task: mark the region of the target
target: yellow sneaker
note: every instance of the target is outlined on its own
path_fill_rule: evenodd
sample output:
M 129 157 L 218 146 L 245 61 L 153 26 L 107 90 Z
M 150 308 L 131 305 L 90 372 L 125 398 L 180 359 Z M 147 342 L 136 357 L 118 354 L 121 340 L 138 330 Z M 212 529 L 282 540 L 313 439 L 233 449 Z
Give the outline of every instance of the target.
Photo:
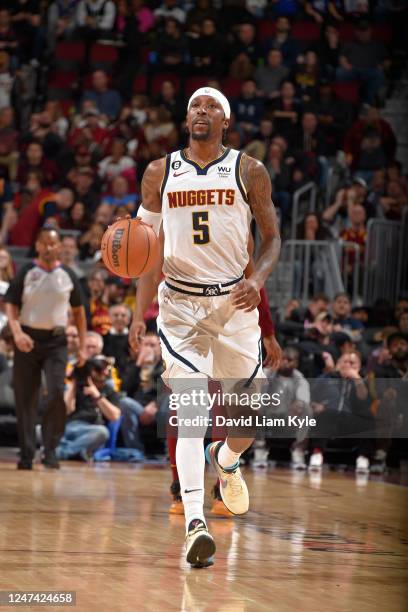
M 220 482 L 220 492 L 222 500 L 231 513 L 239 515 L 244 514 L 249 510 L 249 496 L 247 486 L 239 468 L 239 463 L 225 471 L 218 463 L 217 459 L 219 450 L 224 442 L 213 442 L 206 447 L 205 454 L 208 463 L 212 465 L 215 470 Z

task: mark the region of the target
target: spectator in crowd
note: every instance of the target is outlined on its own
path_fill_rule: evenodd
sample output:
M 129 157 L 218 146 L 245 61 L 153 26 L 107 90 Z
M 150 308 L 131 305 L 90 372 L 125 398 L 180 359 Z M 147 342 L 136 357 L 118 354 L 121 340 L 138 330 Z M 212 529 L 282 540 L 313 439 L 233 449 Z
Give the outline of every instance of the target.
M 365 209 L 367 218 L 375 217 L 375 210 L 372 203 L 367 198 L 367 185 L 364 179 L 357 177 L 353 179 L 352 184 L 348 187 L 341 188 L 337 192 L 333 203 L 323 211 L 322 216 L 324 221 L 331 225 L 332 232 L 339 235 L 343 229 L 347 227 L 349 223 L 349 214 L 352 208 L 357 205 L 363 205 Z
M 396 180 L 389 180 L 386 187 L 385 194 L 379 199 L 379 203 L 383 211 L 385 218 L 392 220 L 400 220 L 404 210 L 408 205 L 408 195 L 401 182 Z
M 156 106 L 163 106 L 170 114 L 173 122 L 179 126 L 185 118 L 185 112 L 182 101 L 176 91 L 176 88 L 172 81 L 166 79 L 161 86 L 160 93 L 156 101 L 157 102 Z M 147 119 L 146 115 L 143 122 Z
M 10 11 L 6 8 L 0 6 L 0 50 L 5 51 L 11 58 L 11 64 L 12 68 L 17 68 L 20 60 L 19 45 L 16 33 L 11 22 L 11 16 Z
M 337 26 L 331 23 L 327 23 L 323 30 L 323 35 L 318 44 L 314 47 L 319 58 L 323 73 L 325 77 L 331 79 L 335 76 L 339 63 L 341 45 L 340 42 L 340 35 Z
M 155 17 L 153 11 L 146 4 L 143 0 L 131 0 L 130 5 L 131 11 L 131 15 L 135 18 L 138 27 L 138 31 L 143 35 L 150 31 L 154 27 L 155 21 Z
M 177 0 L 164 0 L 164 2 L 154 11 L 154 15 L 159 24 L 164 21 L 166 21 L 170 18 L 183 25 L 186 19 L 186 14 L 184 10 L 177 5 Z
M 291 36 L 291 26 L 289 18 L 283 15 L 278 17 L 276 24 L 276 31 L 275 35 L 268 43 L 268 49 L 274 48 L 281 50 L 284 62 L 289 68 L 293 67 L 301 50 L 300 47 L 299 42 Z
M 156 52 L 151 56 L 151 60 L 155 68 L 160 69 L 172 69 L 181 68 L 185 63 L 187 52 L 187 41 L 185 37 L 179 21 L 175 18 L 169 16 L 165 21 L 163 34 L 156 40 Z
M 357 204 L 352 207 L 349 212 L 349 226 L 341 232 L 340 237 L 346 242 L 350 242 L 358 245 L 360 250 L 360 261 L 356 260 L 354 249 L 347 253 L 347 261 L 349 268 L 347 272 L 351 274 L 355 265 L 364 262 L 364 254 L 367 235 L 366 222 L 366 212 L 364 206 Z
M 312 415 L 310 407 L 310 385 L 298 368 L 300 353 L 298 348 L 292 346 L 284 349 L 280 367 L 276 372 L 267 371 L 267 378 L 268 382 L 267 393 L 271 396 L 275 393 L 279 394 L 279 405 L 275 407 L 268 407 L 266 411 L 268 417 L 277 417 L 298 416 L 303 417 Z M 308 427 L 295 430 L 288 426 L 285 430 L 285 437 L 296 438 L 291 446 L 291 468 L 298 470 L 306 469 L 305 452 L 307 445 Z M 258 442 L 255 447 L 254 467 L 267 466 L 263 463 L 267 457 L 268 453 L 263 458 Z M 271 439 L 267 438 L 266 447 Z
M 311 212 L 306 214 L 303 220 L 298 229 L 298 233 L 297 237 L 301 240 L 325 240 L 329 239 L 330 235 L 326 227 L 324 226 L 320 217 L 317 213 Z
M 135 410 L 127 414 L 127 418 L 131 419 L 134 429 L 138 425 L 142 425 L 141 434 L 147 454 L 154 454 L 157 444 L 155 423 L 160 406 L 157 400 L 158 383 L 164 369 L 159 338 L 155 332 L 147 332 L 141 342 L 140 350 L 137 355 L 133 354 L 133 361 L 129 362 L 122 380 L 122 388 L 130 398 L 134 399 L 139 405 L 138 415 Z
M 67 355 L 68 355 L 66 372 L 69 376 L 72 373 L 73 367 L 78 360 L 79 351 L 80 347 L 79 334 L 77 327 L 74 325 L 68 325 L 65 333 L 67 341 Z
M 327 184 L 328 162 L 326 156 L 328 151 L 325 139 L 319 125 L 316 113 L 307 110 L 303 113 L 300 125 L 293 131 L 293 147 L 298 173 L 297 181 L 312 180 L 320 183 L 323 187 Z
M 273 48 L 268 52 L 267 59 L 267 64 L 264 66 L 258 66 L 255 72 L 254 78 L 260 95 L 271 98 L 278 96 L 279 94 L 281 82 L 289 76 L 289 68 L 283 64 L 282 50 Z
M 39 142 L 33 141 L 28 144 L 25 153 L 20 159 L 17 176 L 17 180 L 19 184 L 25 184 L 29 172 L 37 172 L 41 173 L 42 179 L 42 184 L 46 187 L 53 187 L 57 182 L 59 173 L 57 165 L 53 160 L 44 158 L 44 154 L 43 145 Z
M 95 70 L 92 75 L 92 89 L 85 90 L 82 100 L 82 104 L 85 101 L 92 101 L 101 114 L 105 115 L 110 119 L 114 119 L 119 115 L 121 107 L 121 99 L 119 93 L 114 90 L 108 88 L 108 77 L 105 71 L 101 70 Z
M 76 201 L 72 206 L 67 212 L 66 217 L 62 219 L 60 225 L 61 229 L 76 232 L 82 232 L 86 231 L 89 227 L 90 223 L 85 206 L 82 202 Z
M 41 13 L 39 3 L 35 1 L 27 2 L 27 0 L 14 0 L 11 4 L 11 20 L 18 39 L 20 57 L 23 63 L 34 60 L 38 61 L 41 57 L 43 49 L 43 37 L 40 29 L 41 23 Z
M 87 214 L 92 214 L 95 210 L 99 202 L 99 190 L 97 181 L 95 179 L 95 174 L 91 167 L 85 167 L 74 171 L 72 178 L 72 183 L 70 180 L 70 185 L 74 186 L 75 194 L 75 200 L 83 203 Z
M 360 118 L 354 123 L 346 134 L 344 144 L 344 149 L 349 163 L 353 171 L 358 171 L 359 176 L 363 177 L 369 184 L 375 170 L 385 167 L 387 163 L 393 160 L 396 152 L 396 139 L 390 124 L 379 116 L 379 109 L 372 107 L 364 107 Z
M 58 458 L 64 460 L 76 458 L 87 461 L 92 457 L 93 452 L 104 445 L 109 438 L 109 431 L 104 422 L 117 421 L 120 417 L 119 396 L 107 383 L 110 373 L 110 362 L 105 356 L 99 355 L 87 360 L 87 367 L 77 368 L 73 371 L 74 380 L 65 393 L 65 401 L 68 418 L 64 434 L 57 449 Z
M 91 224 L 89 228 L 79 239 L 80 251 L 80 261 L 92 261 L 96 263 L 100 257 L 100 247 L 102 238 L 106 227 L 98 222 L 96 222 Z M 111 206 L 105 205 L 109 213 L 111 213 Z
M 219 76 L 223 74 L 225 67 L 225 45 L 223 39 L 217 32 L 215 22 L 211 19 L 207 18 L 198 26 L 200 34 L 197 38 L 190 38 L 189 51 L 191 62 L 191 70 L 197 74 L 213 76 Z
M 387 336 L 387 347 L 390 359 L 386 360 L 374 367 L 369 376 L 369 383 L 376 413 L 376 446 L 374 458 L 371 467 L 373 473 L 382 474 L 386 468 L 387 454 L 390 449 L 392 437 L 401 433 L 401 424 L 405 418 L 408 395 L 406 381 L 408 377 L 408 334 L 397 331 Z
M 214 8 L 212 0 L 197 0 L 197 1 L 188 12 L 186 22 L 186 31 L 191 32 L 198 33 L 201 25 L 207 20 L 212 21 L 216 26 L 218 19 L 218 14 L 216 9 Z
M 115 15 L 115 3 L 111 0 L 80 0 L 77 9 L 76 15 L 78 30 L 78 34 L 82 40 L 94 42 L 100 38 L 108 37 L 113 30 Z
M 356 80 L 360 80 L 363 85 L 363 100 L 367 103 L 371 105 L 375 103 L 385 85 L 385 81 L 384 70 L 388 64 L 387 59 L 387 53 L 384 46 L 381 42 L 372 40 L 372 30 L 370 24 L 365 21 L 360 21 L 355 28 L 356 40 L 346 43 L 342 46 L 339 64 L 336 74 L 337 79 L 345 81 Z
M 88 157 L 87 164 L 79 164 L 82 165 L 90 165 L 92 160 L 92 154 L 99 156 L 105 152 L 107 144 L 109 140 L 109 133 L 102 115 L 90 100 L 87 100 L 82 104 L 83 110 L 71 132 L 68 141 L 71 147 L 75 150 L 76 155 L 79 149 L 83 155 L 87 153 Z
M 61 239 L 61 245 L 60 258 L 63 265 L 64 265 L 73 271 L 79 280 L 83 279 L 85 276 L 84 272 L 79 265 L 78 256 L 79 252 L 77 239 L 75 235 L 64 235 Z
M 29 131 L 27 137 L 28 141 L 34 140 L 42 144 L 45 157 L 49 159 L 57 159 L 61 152 L 64 146 L 63 141 L 54 128 L 52 114 L 48 111 L 45 110 L 31 115 Z
M 73 37 L 76 26 L 77 2 L 76 0 L 56 0 L 49 4 L 47 16 L 47 37 L 48 47 L 51 52 L 55 47 L 58 40 L 63 39 L 69 39 Z
M 230 64 L 230 74 L 242 79 L 245 74 L 249 78 L 252 74 L 257 64 L 258 60 L 263 54 L 256 39 L 256 31 L 255 26 L 251 23 L 242 23 L 238 26 L 238 30 L 235 41 L 230 50 L 231 55 Z
M 128 343 L 129 327 L 131 318 L 131 314 L 129 308 L 123 304 L 118 304 L 110 307 L 109 312 L 111 323 L 111 327 L 109 331 L 104 337 L 104 345 L 103 350 L 104 354 L 115 358 L 115 364 L 118 369 L 119 374 L 122 379 L 128 362 L 129 355 L 128 352 Z
M 119 138 L 115 138 L 112 143 L 111 154 L 104 158 L 99 164 L 98 172 L 101 179 L 108 185 L 116 177 L 120 175 L 128 176 L 130 178 L 135 178 L 135 163 L 133 159 L 126 154 L 126 142 Z
M 318 57 L 315 51 L 309 49 L 306 53 L 298 58 L 297 68 L 294 75 L 294 82 L 298 92 L 299 97 L 304 104 L 314 102 L 317 97 L 320 74 L 320 66 Z
M 354 318 L 351 313 L 351 303 L 348 294 L 344 293 L 338 293 L 334 298 L 332 305 L 332 311 L 334 319 L 334 330 L 346 333 L 352 340 L 358 341 L 361 339 L 361 335 L 364 325 L 361 321 Z
M 13 279 L 15 274 L 13 262 L 12 258 L 9 252 L 6 248 L 0 246 L 0 281 L 2 282 L 9 283 Z
M 332 82 L 325 80 L 321 80 L 318 95 L 315 104 L 315 109 L 318 117 L 319 127 L 325 139 L 327 152 L 331 157 L 336 155 L 337 151 L 342 149 L 344 137 L 344 131 L 351 126 L 352 118 L 352 110 L 351 105 L 337 97 L 334 92 Z
M 263 111 L 263 99 L 257 96 L 256 87 L 256 82 L 252 79 L 248 79 L 243 82 L 241 89 L 241 95 L 234 100 L 232 104 L 232 108 L 235 114 L 236 121 L 240 128 L 249 136 L 256 133 Z
M 144 133 L 146 140 L 149 145 L 154 142 L 157 142 L 164 150 L 169 151 L 175 146 L 178 138 L 178 134 L 175 125 L 171 120 L 171 116 L 168 110 L 162 106 L 160 107 L 153 107 L 148 110 L 148 116 L 144 128 Z
M 18 133 L 14 127 L 14 113 L 12 107 L 7 106 L 0 109 L 0 166 L 5 166 L 8 171 L 8 176 L 11 181 L 15 181 L 17 176 L 17 172 L 19 156 L 18 147 Z
M 0 51 L 0 109 L 11 106 L 14 84 L 15 86 L 15 78 L 10 70 L 10 57 L 5 51 Z
M 295 96 L 295 87 L 291 81 L 284 81 L 281 86 L 280 91 L 280 96 L 272 100 L 271 107 L 275 129 L 286 136 L 290 136 L 298 122 L 301 111 L 301 103 Z
M 89 298 L 88 302 L 89 306 L 88 319 L 88 327 L 103 336 L 108 333 L 111 326 L 111 322 L 109 314 L 109 310 L 105 298 L 105 284 L 107 277 L 106 271 L 101 269 L 95 269 L 88 278 L 88 284 Z
M 273 196 L 274 204 L 279 207 L 280 214 L 281 226 L 284 226 L 290 217 L 291 209 L 291 193 L 290 195 L 291 180 L 292 164 L 288 163 L 284 158 L 284 149 L 281 142 L 282 138 L 274 138 L 269 148 L 266 167 L 270 176 L 273 187 Z
M 324 455 L 330 439 L 350 436 L 355 439 L 357 434 L 361 434 L 356 462 L 356 473 L 368 473 L 370 465 L 369 460 L 372 450 L 369 436 L 373 434 L 374 421 L 370 411 L 370 398 L 367 386 L 360 373 L 361 367 L 361 359 L 360 354 L 354 351 L 343 354 L 337 361 L 334 371 L 315 380 L 311 391 L 313 412 L 317 423 L 313 431 L 312 446 L 313 450 L 309 462 L 309 471 L 319 471 L 323 468 Z
M 130 191 L 129 182 L 125 176 L 118 175 L 112 181 L 111 188 L 112 194 L 104 196 L 103 203 L 106 203 L 114 207 L 124 206 L 129 213 L 134 213 L 136 209 L 136 203 L 137 197 L 135 193 Z

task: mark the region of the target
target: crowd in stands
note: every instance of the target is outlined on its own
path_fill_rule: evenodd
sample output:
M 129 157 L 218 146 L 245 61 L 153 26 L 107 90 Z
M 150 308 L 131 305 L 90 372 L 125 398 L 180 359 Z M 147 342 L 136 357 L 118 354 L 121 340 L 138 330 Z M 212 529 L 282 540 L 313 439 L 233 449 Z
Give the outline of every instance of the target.
M 67 332 L 70 355 L 66 398 L 69 423 L 59 449 L 60 458 L 87 457 L 116 435 L 131 461 L 164 452 L 162 442 L 154 437 L 156 414 L 164 408 L 154 399 L 162 365 L 155 323 L 157 304 L 153 303 L 146 315 L 149 332 L 138 355 L 132 354 L 126 342 L 134 299 L 134 283 L 109 277 L 100 260 L 100 240 L 106 228 L 117 216 L 136 215 L 140 200 L 140 182 L 148 162 L 186 144 L 185 115 L 188 96 L 205 83 L 221 88 L 231 101 L 232 117 L 224 145 L 241 149 L 263 161 L 272 179 L 274 203 L 278 209 L 283 237 L 290 237 L 294 192 L 312 180 L 318 189 L 318 207 L 297 225 L 298 238 L 306 240 L 342 239 L 359 245 L 361 259 L 348 265 L 362 265 L 369 218 L 401 219 L 408 204 L 408 181 L 396 156 L 397 138 L 388 122 L 381 117 L 380 110 L 393 87 L 401 58 L 406 58 L 407 42 L 403 26 L 408 11 L 404 0 L 332 0 L 216 0 L 145 2 L 138 0 L 16 0 L 0 3 L 0 360 L 0 413 L 12 400 L 11 378 L 12 344 L 2 298 L 21 258 L 33 256 L 36 237 L 43 224 L 55 226 L 62 234 L 61 260 L 79 276 L 86 301 L 89 335 L 89 377 L 84 381 L 75 377 L 76 329 L 71 325 Z M 276 333 L 286 351 L 278 374 L 269 373 L 271 385 L 277 384 L 276 377 L 287 380 L 288 404 L 297 412 L 319 415 L 321 422 L 338 410 L 338 396 L 322 397 L 326 391 L 309 384 L 306 379 L 335 378 L 355 381 L 345 392 L 343 412 L 383 428 L 384 436 L 357 451 L 383 470 L 397 420 L 390 417 L 402 408 L 388 386 L 375 380 L 408 378 L 408 300 L 353 308 L 347 295 L 339 295 L 333 300 L 318 294 L 305 308 L 294 298 L 277 314 Z M 292 451 L 293 464 L 304 465 L 307 445 L 322 459 L 329 433 L 295 441 Z M 91 400 L 103 391 L 111 405 L 105 414 L 96 414 Z M 330 167 L 338 171 L 339 186 L 326 203 Z M 120 431 L 106 427 L 121 415 Z M 19 253 L 14 264 L 11 253 Z

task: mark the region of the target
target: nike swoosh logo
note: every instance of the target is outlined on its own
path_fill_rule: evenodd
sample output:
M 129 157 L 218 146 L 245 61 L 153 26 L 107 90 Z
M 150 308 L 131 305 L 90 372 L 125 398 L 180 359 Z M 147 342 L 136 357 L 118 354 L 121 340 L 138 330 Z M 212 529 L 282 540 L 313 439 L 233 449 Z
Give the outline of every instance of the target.
M 189 172 L 189 170 L 179 173 L 174 172 L 173 175 L 173 177 L 177 177 Z
M 199 488 L 200 489 L 185 490 L 184 493 L 189 493 L 203 490 Z

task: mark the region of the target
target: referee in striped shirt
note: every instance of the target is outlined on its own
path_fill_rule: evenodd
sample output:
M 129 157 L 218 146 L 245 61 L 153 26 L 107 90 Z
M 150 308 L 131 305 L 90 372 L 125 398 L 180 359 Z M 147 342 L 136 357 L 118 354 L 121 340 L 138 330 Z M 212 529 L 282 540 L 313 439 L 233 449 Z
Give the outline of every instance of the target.
M 80 338 L 79 362 L 84 364 L 84 351 L 86 328 L 86 318 L 79 281 L 70 268 L 60 264 L 59 257 L 61 242 L 58 232 L 53 228 L 45 226 L 40 232 L 36 241 L 37 259 L 21 268 L 11 283 L 5 296 L 6 310 L 15 345 L 13 376 L 19 441 L 21 452 L 17 468 L 31 470 L 36 448 L 35 431 L 42 371 L 45 374 L 47 393 L 42 422 L 42 433 L 44 449 L 43 463 L 47 468 L 59 469 L 59 464 L 56 457 L 55 450 L 64 431 L 66 416 L 66 410 L 64 400 L 64 382 L 67 359 L 67 342 L 65 332 L 68 320 L 68 312 L 71 305 Z

